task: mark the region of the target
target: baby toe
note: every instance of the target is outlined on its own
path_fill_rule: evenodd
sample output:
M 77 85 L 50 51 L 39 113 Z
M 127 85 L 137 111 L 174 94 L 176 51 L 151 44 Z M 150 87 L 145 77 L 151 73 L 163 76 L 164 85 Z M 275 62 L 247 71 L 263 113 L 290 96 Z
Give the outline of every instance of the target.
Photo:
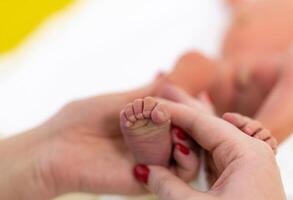
M 257 133 L 263 128 L 261 123 L 255 120 L 251 120 L 242 128 L 242 132 L 243 131 L 247 134 L 251 136 Z
M 124 110 L 120 112 L 120 123 L 122 127 L 127 127 L 128 128 L 132 126 L 134 124 L 132 122 L 127 119 L 126 115 Z
M 141 99 L 136 99 L 133 104 L 134 113 L 136 118 L 139 119 L 144 119 L 143 112 L 143 105 L 144 107 L 143 102 L 143 100 Z
M 236 113 L 226 113 L 223 115 L 223 119 L 231 123 L 238 128 L 242 128 L 243 127 L 248 123 L 248 119 L 240 114 Z
M 143 101 L 144 106 L 143 109 L 143 115 L 145 118 L 149 118 L 151 117 L 151 113 L 152 111 L 155 107 L 157 103 L 155 99 L 151 97 L 146 97 Z
M 257 139 L 262 140 L 264 141 L 270 137 L 271 137 L 271 132 L 270 131 L 266 129 L 263 129 L 261 130 L 254 135 L 253 137 Z
M 270 146 L 276 154 L 277 146 L 278 144 L 276 139 L 273 137 L 271 137 L 265 141 L 269 146 L 270 144 Z
M 136 122 L 136 118 L 134 112 L 133 105 L 134 104 L 130 103 L 129 104 L 128 103 L 124 109 L 125 114 L 128 120 L 132 122 Z
M 170 114 L 168 110 L 164 105 L 164 104 L 159 103 L 159 104 L 155 106 L 156 107 L 152 110 L 151 114 L 151 118 L 154 123 L 159 124 L 166 122 L 170 120 Z

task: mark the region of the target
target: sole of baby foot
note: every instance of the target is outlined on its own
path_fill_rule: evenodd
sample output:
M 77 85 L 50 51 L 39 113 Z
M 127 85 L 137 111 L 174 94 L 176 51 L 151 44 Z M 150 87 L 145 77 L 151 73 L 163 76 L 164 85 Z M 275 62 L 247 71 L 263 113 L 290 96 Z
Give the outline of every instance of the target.
M 121 130 L 128 145 L 135 157 L 137 162 L 145 164 L 168 165 L 171 152 L 171 146 L 170 123 L 171 125 L 170 115 L 166 107 L 161 103 L 157 102 L 155 98 L 147 97 L 143 99 L 136 99 L 133 103 L 129 103 L 121 112 L 120 116 L 120 120 Z

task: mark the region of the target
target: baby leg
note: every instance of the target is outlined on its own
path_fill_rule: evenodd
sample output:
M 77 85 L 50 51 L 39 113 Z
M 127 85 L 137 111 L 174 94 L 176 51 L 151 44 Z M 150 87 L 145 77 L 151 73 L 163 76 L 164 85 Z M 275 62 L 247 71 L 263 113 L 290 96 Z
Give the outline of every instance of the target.
M 293 5 L 291 0 L 264 0 L 266 1 L 258 0 L 228 0 L 234 5 L 238 5 L 233 7 L 232 23 L 228 29 L 223 42 L 223 50 L 222 54 L 227 58 L 231 58 L 236 61 L 241 65 L 242 61 L 251 61 L 260 56 L 268 57 L 284 52 L 291 46 L 293 39 L 293 27 L 292 23 L 293 19 Z
M 120 122 L 121 130 L 128 146 L 134 155 L 137 162 L 143 164 L 147 164 L 168 166 L 169 164 L 171 154 L 172 144 L 170 132 L 170 115 L 168 111 L 163 104 L 157 102 L 153 97 L 147 97 L 143 99 L 136 99 L 133 103 L 129 103 L 120 113 Z
M 263 141 L 267 143 L 273 150 L 276 154 L 277 145 L 277 141 L 273 136 L 269 130 L 264 128 L 262 124 L 258 121 L 242 115 L 237 113 L 224 113 L 223 118 L 227 121 L 231 123 L 240 129 L 246 134 L 255 138 Z
M 174 84 L 182 88 L 188 93 L 193 96 L 197 96 L 201 91 L 208 90 L 213 83 L 218 72 L 215 61 L 197 52 L 188 52 L 183 55 L 177 62 L 173 70 L 167 75 L 167 79 Z

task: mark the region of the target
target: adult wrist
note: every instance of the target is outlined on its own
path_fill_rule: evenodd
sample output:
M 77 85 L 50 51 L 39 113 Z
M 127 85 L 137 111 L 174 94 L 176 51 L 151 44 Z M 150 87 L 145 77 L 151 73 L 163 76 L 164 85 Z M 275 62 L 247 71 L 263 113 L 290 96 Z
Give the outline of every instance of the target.
M 0 177 L 0 199 L 20 200 L 25 199 L 32 199 L 30 200 L 39 199 L 49 199 L 54 196 L 54 186 L 49 183 L 46 183 L 43 178 L 42 172 L 40 169 L 40 163 L 46 139 L 45 134 L 42 130 L 42 128 L 37 128 L 24 133 L 4 140 L 0 142 L 0 159 L 1 157 L 0 168 L 1 172 Z

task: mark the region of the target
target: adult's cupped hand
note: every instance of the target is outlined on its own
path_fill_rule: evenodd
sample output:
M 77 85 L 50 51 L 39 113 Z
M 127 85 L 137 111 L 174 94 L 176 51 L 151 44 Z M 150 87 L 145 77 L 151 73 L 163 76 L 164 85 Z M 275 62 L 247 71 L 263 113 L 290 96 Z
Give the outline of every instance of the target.
M 237 199 L 280 200 L 285 199 L 285 197 L 279 172 L 273 152 L 269 146 L 263 142 L 254 138 L 248 136 L 232 125 L 224 120 L 191 106 L 190 105 L 194 105 L 191 97 L 182 92 L 179 96 L 175 97 L 177 101 L 181 101 L 181 103 L 166 101 L 165 102 L 171 113 L 172 119 L 172 123 L 182 128 L 204 149 L 212 155 L 212 159 L 217 171 L 218 176 L 216 181 L 208 192 L 200 192 L 192 188 L 170 172 L 162 167 L 154 166 L 145 166 L 144 176 L 147 176 L 147 188 L 158 195 L 160 199 L 165 200 L 194 199 Z M 183 101 L 189 105 L 182 105 Z

